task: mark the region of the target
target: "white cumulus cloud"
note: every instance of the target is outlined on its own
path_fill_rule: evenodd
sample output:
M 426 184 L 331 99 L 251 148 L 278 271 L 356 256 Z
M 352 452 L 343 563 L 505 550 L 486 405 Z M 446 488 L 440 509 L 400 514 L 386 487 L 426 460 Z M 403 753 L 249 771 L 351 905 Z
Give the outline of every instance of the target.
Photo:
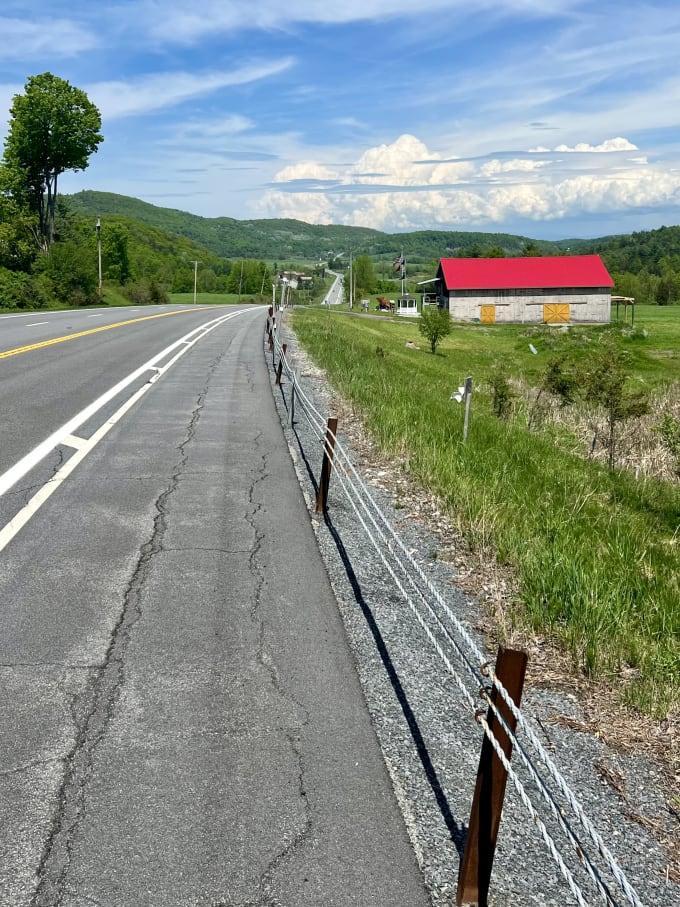
M 568 150 L 615 152 L 606 167 L 604 158 L 588 172 L 577 155 L 560 158 L 538 160 L 519 154 L 513 157 L 493 155 L 481 159 L 461 160 L 432 151 L 413 135 L 402 135 L 390 144 L 382 144 L 364 151 L 354 164 L 333 168 L 311 161 L 285 167 L 277 173 L 274 181 L 282 185 L 264 194 L 258 209 L 270 216 L 285 216 L 313 222 L 337 222 L 392 231 L 436 227 L 502 224 L 517 219 L 552 221 L 584 214 L 609 214 L 676 204 L 680 201 L 680 174 L 671 167 L 648 163 L 646 156 L 625 157 L 620 153 L 639 149 L 625 138 L 609 139 L 597 145 L 585 143 L 553 150 L 562 155 Z M 320 185 L 317 192 L 296 192 L 291 180 L 304 179 L 335 180 L 342 185 L 338 191 Z
M 301 161 L 291 165 L 287 166 L 276 173 L 273 179 L 274 182 L 284 182 L 302 180 L 337 180 L 339 176 L 337 171 L 319 163 L 312 161 Z
M 560 152 L 593 153 L 591 152 L 606 153 L 625 151 L 632 151 L 639 150 L 637 146 L 630 142 L 625 138 L 617 137 L 594 146 L 587 143 L 577 143 L 573 148 L 563 144 L 556 146 L 555 151 Z

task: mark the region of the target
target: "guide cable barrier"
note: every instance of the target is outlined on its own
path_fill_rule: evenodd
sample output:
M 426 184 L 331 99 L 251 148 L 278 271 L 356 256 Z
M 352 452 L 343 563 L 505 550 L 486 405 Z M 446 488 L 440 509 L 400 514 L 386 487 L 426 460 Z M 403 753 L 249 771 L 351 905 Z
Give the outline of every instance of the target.
M 503 683 L 492 665 L 414 558 L 373 497 L 329 423 L 337 424 L 337 420 L 326 420 L 302 388 L 299 375 L 288 362 L 286 347 L 279 342 L 280 324 L 270 308 L 266 330 L 274 366 L 278 357 L 277 384 L 286 376 L 290 384 L 289 423 L 293 421 L 293 413 L 302 413 L 323 446 L 324 459 L 332 460 L 338 484 L 383 565 L 429 642 L 455 683 L 464 701 L 487 738 L 568 886 L 578 907 L 588 907 L 588 902 L 565 857 L 513 767 L 489 721 L 490 715 L 505 734 L 565 837 L 568 847 L 588 875 L 603 904 L 619 907 L 625 902 L 637 907 L 643 907 L 641 900 L 574 793 Z M 501 714 L 494 691 L 507 708 L 517 726 L 514 730 Z M 317 498 L 317 512 L 326 512 L 327 500 Z M 454 652 L 463 670 L 455 666 L 451 657 Z M 486 902 L 486 892 L 480 892 L 480 903 Z M 462 886 L 459 881 L 459 904 Z

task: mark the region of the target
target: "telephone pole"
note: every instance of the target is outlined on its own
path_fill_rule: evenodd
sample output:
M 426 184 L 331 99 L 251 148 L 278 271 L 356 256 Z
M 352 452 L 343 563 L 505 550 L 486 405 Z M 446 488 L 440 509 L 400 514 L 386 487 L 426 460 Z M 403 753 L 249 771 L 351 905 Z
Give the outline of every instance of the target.
M 98 217 L 95 228 L 96 229 L 98 244 L 98 294 L 101 299 L 103 291 L 102 276 L 102 254 L 101 231 L 101 218 Z
M 197 278 L 198 260 L 193 260 L 194 266 L 194 287 L 193 304 L 197 304 Z

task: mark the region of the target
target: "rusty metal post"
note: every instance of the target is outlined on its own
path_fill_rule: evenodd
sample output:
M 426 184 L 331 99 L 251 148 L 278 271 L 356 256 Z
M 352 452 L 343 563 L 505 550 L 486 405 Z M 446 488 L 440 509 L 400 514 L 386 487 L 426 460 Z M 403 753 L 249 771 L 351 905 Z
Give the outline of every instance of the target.
M 280 386 L 282 373 L 283 363 L 287 347 L 285 343 L 282 346 L 282 351 L 279 360 L 276 377 L 275 384 L 276 386 Z
M 507 780 L 507 773 L 486 734 L 483 741 L 464 854 L 459 874 L 456 905 L 475 904 L 479 907 L 487 907 L 490 881 Z M 507 649 L 501 646 L 498 651 L 495 673 L 516 705 L 520 704 L 527 664 L 527 654 L 517 650 Z M 511 758 L 513 744 L 490 708 L 487 714 L 487 722 L 507 759 Z M 507 704 L 498 694 L 495 686 L 490 697 L 509 728 L 514 732 L 516 721 Z
M 335 443 L 335 438 L 337 430 L 337 418 L 331 417 L 327 421 L 327 431 L 324 443 L 324 453 L 315 510 L 316 513 L 327 513 L 327 500 Z
M 293 375 L 291 386 L 291 394 L 289 406 L 289 414 L 288 423 L 291 428 L 294 424 L 295 408 L 296 385 L 299 380 L 299 370 L 296 369 Z

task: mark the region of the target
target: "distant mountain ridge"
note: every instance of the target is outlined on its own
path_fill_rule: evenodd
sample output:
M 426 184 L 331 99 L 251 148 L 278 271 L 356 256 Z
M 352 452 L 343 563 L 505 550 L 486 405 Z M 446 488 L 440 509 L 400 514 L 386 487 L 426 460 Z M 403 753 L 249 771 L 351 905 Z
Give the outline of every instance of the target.
M 266 219 L 238 220 L 226 217 L 206 218 L 176 209 L 159 207 L 132 197 L 90 190 L 63 197 L 74 212 L 92 217 L 114 215 L 127 217 L 186 237 L 204 246 L 216 255 L 227 258 L 260 258 L 280 260 L 326 258 L 329 252 L 349 254 L 350 250 L 373 255 L 404 255 L 424 261 L 455 254 L 474 247 L 488 248 L 494 246 L 503 249 L 507 255 L 521 255 L 526 245 L 532 243 L 546 254 L 555 254 L 562 244 L 502 233 L 424 230 L 407 233 L 390 234 L 369 228 L 338 225 L 316 225 L 292 219 Z
M 223 259 L 245 258 L 283 262 L 325 260 L 340 253 L 368 254 L 375 257 L 404 255 L 408 262 L 427 266 L 434 260 L 444 257 L 485 255 L 491 252 L 520 257 L 529 248 L 533 254 L 600 254 L 610 272 L 646 272 L 660 276 L 671 270 L 680 276 L 680 226 L 663 227 L 653 230 L 589 239 L 575 238 L 557 241 L 538 240 L 506 233 L 428 230 L 391 234 L 368 228 L 339 225 L 316 225 L 293 219 L 264 219 L 238 220 L 228 217 L 206 218 L 176 209 L 159 207 L 132 197 L 89 190 L 62 197 L 70 209 L 79 215 L 93 218 L 111 216 L 123 217 L 188 239 Z

